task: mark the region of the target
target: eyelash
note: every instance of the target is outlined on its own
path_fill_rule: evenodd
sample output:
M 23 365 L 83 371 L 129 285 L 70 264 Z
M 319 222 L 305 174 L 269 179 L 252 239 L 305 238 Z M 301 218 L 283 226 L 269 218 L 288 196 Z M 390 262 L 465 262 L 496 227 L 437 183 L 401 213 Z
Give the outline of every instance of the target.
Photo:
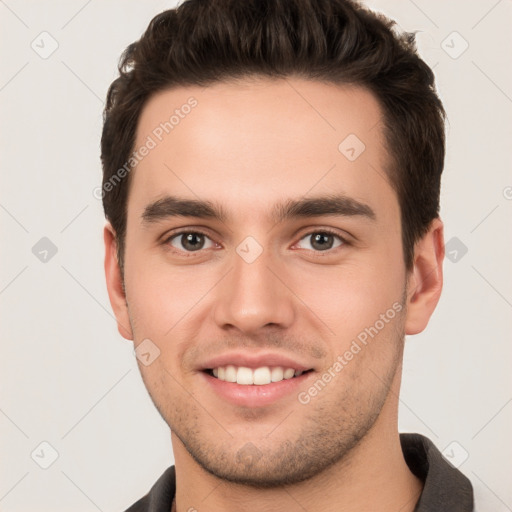
M 352 245 L 347 240 L 334 230 L 329 228 L 320 228 L 307 232 L 300 237 L 299 242 L 305 238 L 314 234 L 318 234 L 318 233 L 331 235 L 337 238 L 342 242 L 340 246 L 322 251 L 313 251 L 306 249 L 307 251 L 311 252 L 318 257 L 323 257 L 326 255 L 330 255 L 345 246 Z M 184 257 L 194 257 L 197 253 L 201 253 L 203 249 L 196 251 L 182 251 L 176 249 L 169 244 L 171 240 L 185 234 L 198 234 L 212 239 L 207 233 L 197 229 L 195 230 L 183 230 L 175 232 L 165 238 L 161 243 L 173 252 L 188 255 Z

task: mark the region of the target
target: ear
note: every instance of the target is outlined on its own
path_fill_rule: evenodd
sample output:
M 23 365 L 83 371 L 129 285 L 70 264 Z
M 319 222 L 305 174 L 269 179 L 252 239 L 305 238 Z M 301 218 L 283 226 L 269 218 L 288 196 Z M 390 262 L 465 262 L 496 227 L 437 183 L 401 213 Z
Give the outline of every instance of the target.
M 407 313 L 405 327 L 406 334 L 411 335 L 420 333 L 424 330 L 440 298 L 443 282 L 443 263 L 445 252 L 444 243 L 443 222 L 437 217 L 432 222 L 427 233 L 416 243 L 415 247 L 413 268 L 409 273 L 408 284 Z
M 117 322 L 119 334 L 128 340 L 133 340 L 133 335 L 129 319 L 128 308 L 122 282 L 121 273 L 117 257 L 116 248 L 116 237 L 115 232 L 110 223 L 107 223 L 104 228 L 105 259 L 104 264 L 108 294 Z

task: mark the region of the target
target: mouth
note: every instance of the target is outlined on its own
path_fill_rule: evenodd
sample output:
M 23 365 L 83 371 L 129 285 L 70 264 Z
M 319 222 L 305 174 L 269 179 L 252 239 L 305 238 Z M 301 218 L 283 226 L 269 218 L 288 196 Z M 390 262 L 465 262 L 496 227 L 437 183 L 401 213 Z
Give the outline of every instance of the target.
M 314 380 L 317 372 L 307 361 L 301 360 L 294 354 L 287 354 L 262 350 L 258 351 L 233 351 L 229 353 L 224 353 L 203 361 L 198 364 L 197 370 L 205 386 L 205 391 L 215 402 L 218 398 L 223 403 L 228 403 L 235 406 L 254 408 L 279 405 L 285 406 L 285 401 L 293 405 L 293 394 L 297 395 L 301 389 Z
M 278 403 L 284 404 L 283 400 L 289 401 L 293 395 L 298 393 L 307 384 L 310 379 L 314 379 L 314 369 L 306 370 L 280 366 L 261 366 L 254 368 L 246 366 L 229 365 L 221 366 L 204 370 L 199 374 L 203 375 L 208 388 L 212 390 L 217 397 L 236 406 L 255 408 L 263 407 Z
M 251 368 L 244 366 L 226 365 L 204 370 L 204 372 L 210 376 L 221 381 L 229 383 L 234 383 L 244 386 L 264 386 L 283 381 L 297 378 L 314 370 L 311 369 L 305 370 L 301 370 L 283 366 L 263 366 L 255 368 Z

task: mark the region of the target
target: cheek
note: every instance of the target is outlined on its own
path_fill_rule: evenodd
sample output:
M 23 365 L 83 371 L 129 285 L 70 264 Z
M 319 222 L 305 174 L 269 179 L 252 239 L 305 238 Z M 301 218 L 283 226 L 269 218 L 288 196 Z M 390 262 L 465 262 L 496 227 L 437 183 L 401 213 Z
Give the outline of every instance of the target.
M 400 265 L 393 265 L 381 258 L 375 257 L 349 262 L 336 266 L 310 266 L 307 272 L 300 272 L 300 280 L 296 275 L 294 288 L 298 296 L 302 298 L 306 306 L 317 315 L 329 328 L 330 333 L 339 339 L 344 340 L 355 337 L 359 332 L 372 325 L 395 304 L 401 302 L 405 283 L 405 279 Z
M 133 255 L 126 267 L 126 292 L 131 316 L 134 321 L 138 336 L 162 339 L 172 335 L 176 329 L 186 322 L 187 315 L 191 314 L 195 308 L 212 287 L 215 276 L 204 267 L 202 271 L 192 272 L 186 266 L 173 268 L 167 264 L 162 256 L 146 255 L 142 253 Z

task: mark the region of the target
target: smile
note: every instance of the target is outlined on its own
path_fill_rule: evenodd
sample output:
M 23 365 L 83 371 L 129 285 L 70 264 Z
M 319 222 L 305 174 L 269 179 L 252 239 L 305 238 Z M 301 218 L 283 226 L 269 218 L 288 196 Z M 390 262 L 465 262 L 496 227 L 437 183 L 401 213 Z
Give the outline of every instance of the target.
M 224 382 L 235 383 L 242 385 L 266 385 L 298 377 L 310 370 L 304 371 L 288 367 L 278 366 L 268 367 L 270 366 L 262 366 L 254 369 L 249 367 L 230 365 L 226 365 L 207 370 L 207 373 Z

